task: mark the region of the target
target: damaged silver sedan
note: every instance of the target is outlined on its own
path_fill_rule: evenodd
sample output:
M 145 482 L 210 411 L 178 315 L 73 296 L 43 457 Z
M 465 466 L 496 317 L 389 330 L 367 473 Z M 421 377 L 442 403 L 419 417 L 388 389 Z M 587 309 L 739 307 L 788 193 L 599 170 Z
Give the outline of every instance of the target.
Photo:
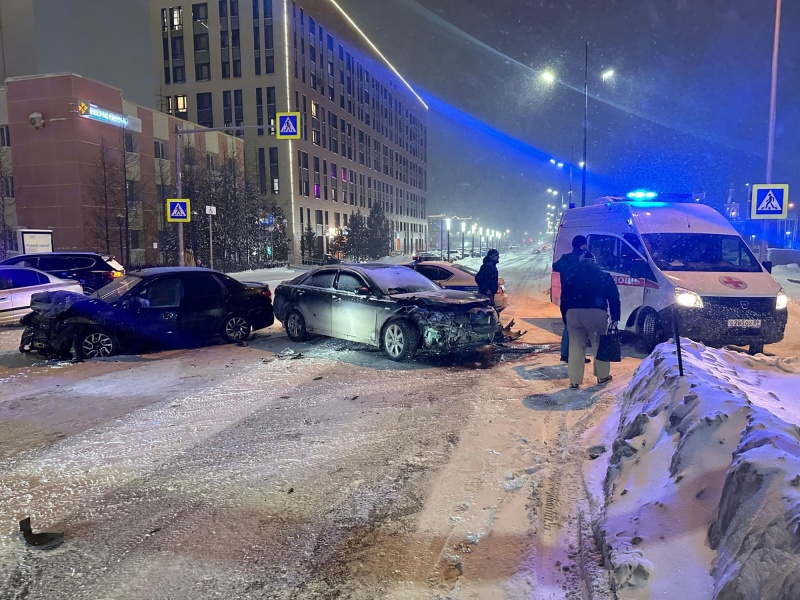
M 274 295 L 274 312 L 293 341 L 305 341 L 311 333 L 369 344 L 383 349 L 390 359 L 397 361 L 409 360 L 420 350 L 438 353 L 452 353 L 472 350 L 491 343 L 499 330 L 497 315 L 489 300 L 474 293 L 445 290 L 422 275 L 404 266 L 383 264 L 323 266 L 277 286 Z

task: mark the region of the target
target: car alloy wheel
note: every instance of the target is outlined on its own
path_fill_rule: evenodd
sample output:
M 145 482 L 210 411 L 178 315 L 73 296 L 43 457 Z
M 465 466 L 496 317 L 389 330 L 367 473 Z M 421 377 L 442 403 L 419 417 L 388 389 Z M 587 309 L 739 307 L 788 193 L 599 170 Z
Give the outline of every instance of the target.
M 224 325 L 223 336 L 227 341 L 232 343 L 246 340 L 250 332 L 251 326 L 248 320 L 241 316 L 235 316 L 227 319 Z
M 307 336 L 307 333 L 304 319 L 301 313 L 296 309 L 290 311 L 286 319 L 286 328 L 288 337 L 294 341 L 301 342 L 305 340 Z
M 96 358 L 112 356 L 117 353 L 117 345 L 115 339 L 109 334 L 102 330 L 93 330 L 84 335 L 80 341 L 79 346 L 81 355 L 86 358 Z
M 407 321 L 401 319 L 393 321 L 386 325 L 383 336 L 383 346 L 389 358 L 395 361 L 402 361 L 412 357 L 416 350 L 418 341 L 414 329 Z

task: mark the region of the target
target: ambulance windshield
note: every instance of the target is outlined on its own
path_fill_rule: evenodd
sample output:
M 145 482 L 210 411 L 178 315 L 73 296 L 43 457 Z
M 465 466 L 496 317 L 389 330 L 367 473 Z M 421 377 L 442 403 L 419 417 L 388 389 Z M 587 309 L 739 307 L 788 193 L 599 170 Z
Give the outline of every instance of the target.
M 644 234 L 642 238 L 656 266 L 663 271 L 749 272 L 760 272 L 762 268 L 755 256 L 740 237 L 735 235 L 659 233 L 657 234 Z

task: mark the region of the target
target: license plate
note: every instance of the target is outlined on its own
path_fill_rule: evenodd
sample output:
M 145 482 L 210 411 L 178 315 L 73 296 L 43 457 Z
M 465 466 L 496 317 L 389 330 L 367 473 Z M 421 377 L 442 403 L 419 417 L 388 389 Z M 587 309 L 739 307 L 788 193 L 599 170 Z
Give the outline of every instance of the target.
M 743 328 L 761 328 L 761 319 L 728 319 L 728 327 Z

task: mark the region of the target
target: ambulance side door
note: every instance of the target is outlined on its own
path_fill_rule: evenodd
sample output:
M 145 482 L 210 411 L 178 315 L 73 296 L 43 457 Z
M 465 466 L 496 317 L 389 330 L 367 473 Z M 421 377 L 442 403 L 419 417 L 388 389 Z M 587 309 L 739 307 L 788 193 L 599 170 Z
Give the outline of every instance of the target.
M 620 294 L 621 308 L 620 326 L 623 328 L 632 313 L 643 305 L 647 281 L 647 277 L 634 277 L 634 272 L 641 273 L 642 263 L 645 259 L 625 240 L 614 235 L 606 234 L 590 234 L 588 238 L 588 248 L 596 258 L 598 266 L 611 274 L 615 281 Z

